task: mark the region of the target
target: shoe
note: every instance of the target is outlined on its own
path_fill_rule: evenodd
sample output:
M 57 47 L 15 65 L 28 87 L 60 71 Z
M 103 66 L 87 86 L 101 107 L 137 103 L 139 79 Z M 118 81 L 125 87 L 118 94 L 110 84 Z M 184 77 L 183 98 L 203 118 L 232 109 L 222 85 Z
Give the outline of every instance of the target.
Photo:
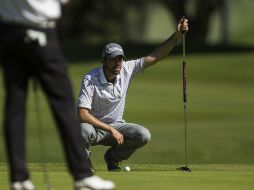
M 111 190 L 115 188 L 115 184 L 111 181 L 107 180 L 103 180 L 103 179 L 97 176 L 92 176 L 79 180 L 75 181 L 74 186 L 75 190 Z
M 14 182 L 12 185 L 12 190 L 36 190 L 35 186 L 33 185 L 32 181 L 28 180 L 23 181 L 22 182 L 20 181 Z
M 119 166 L 119 161 L 116 160 L 112 158 L 113 157 L 109 155 L 108 151 L 106 151 L 106 153 L 104 155 L 104 159 L 106 163 L 108 171 L 115 172 L 121 171 L 121 168 Z

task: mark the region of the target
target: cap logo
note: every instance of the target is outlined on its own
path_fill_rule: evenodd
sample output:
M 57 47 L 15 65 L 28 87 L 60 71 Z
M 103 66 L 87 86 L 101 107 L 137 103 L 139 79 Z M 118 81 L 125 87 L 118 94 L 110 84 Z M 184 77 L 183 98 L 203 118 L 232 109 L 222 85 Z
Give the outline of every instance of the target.
M 123 52 L 123 50 L 121 48 L 117 47 L 110 47 L 112 48 L 108 48 L 106 51 L 108 55 L 109 54 L 113 52 L 114 51 L 118 51 Z
M 122 48 L 119 44 L 113 43 L 109 43 L 111 44 L 107 44 L 103 49 L 102 53 L 102 57 L 104 58 L 108 57 L 109 58 L 113 58 L 119 55 L 120 55 L 124 56 L 124 52 Z

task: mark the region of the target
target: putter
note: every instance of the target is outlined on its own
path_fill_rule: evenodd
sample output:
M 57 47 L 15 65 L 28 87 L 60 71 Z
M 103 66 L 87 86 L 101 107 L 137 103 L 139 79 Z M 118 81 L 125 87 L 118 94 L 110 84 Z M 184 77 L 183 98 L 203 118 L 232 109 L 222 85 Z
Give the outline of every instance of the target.
M 47 190 L 53 190 L 49 177 L 47 163 L 46 164 L 45 147 L 45 142 L 43 134 L 42 125 L 40 114 L 40 108 L 39 110 L 40 104 L 39 106 L 38 90 L 38 86 L 37 81 L 35 78 L 34 80 L 33 86 L 34 94 L 35 108 L 37 124 L 38 132 L 39 149 L 40 153 L 41 165 L 43 173 L 44 183 L 47 188 Z
M 183 94 L 184 112 L 184 130 L 185 148 L 185 166 L 177 168 L 177 170 L 179 170 L 185 172 L 191 172 L 191 170 L 192 169 L 188 168 L 187 162 L 188 164 L 187 149 L 187 86 L 186 88 L 187 82 L 187 66 L 185 60 L 185 34 L 183 31 L 182 36 L 182 43 L 183 51 L 182 49 L 183 55 L 183 67 L 182 74 Z M 181 18 L 184 19 L 184 17 Z

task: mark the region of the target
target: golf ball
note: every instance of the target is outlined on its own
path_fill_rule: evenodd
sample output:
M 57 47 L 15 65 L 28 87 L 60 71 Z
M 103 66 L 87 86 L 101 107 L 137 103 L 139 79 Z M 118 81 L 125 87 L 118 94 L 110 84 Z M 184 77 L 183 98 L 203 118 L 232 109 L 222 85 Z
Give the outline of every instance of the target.
M 130 167 L 129 166 L 125 166 L 124 169 L 126 172 L 130 172 Z

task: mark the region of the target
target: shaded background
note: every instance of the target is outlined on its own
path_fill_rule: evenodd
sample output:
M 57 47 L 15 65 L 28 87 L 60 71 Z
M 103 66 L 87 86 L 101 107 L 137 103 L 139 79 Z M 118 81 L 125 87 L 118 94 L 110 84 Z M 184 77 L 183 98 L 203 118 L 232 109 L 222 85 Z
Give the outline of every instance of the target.
M 254 1 L 250 0 L 154 0 L 123 1 L 115 0 L 73 0 L 68 6 L 64 7 L 64 15 L 58 27 L 61 42 L 68 61 L 75 97 L 79 94 L 80 81 L 85 73 L 90 69 L 100 64 L 101 49 L 104 44 L 112 41 L 122 44 L 125 50 L 127 58 L 139 57 L 149 53 L 164 40 L 175 31 L 177 21 L 183 15 L 189 18 L 190 30 L 187 35 L 188 90 L 189 158 L 191 163 L 253 163 L 254 151 L 254 102 L 253 98 L 254 92 L 253 84 L 254 80 L 254 36 L 253 14 Z M 136 122 L 149 128 L 152 134 L 152 141 L 145 147 L 137 152 L 128 162 L 135 163 L 180 163 L 184 162 L 183 115 L 181 80 L 181 43 L 179 43 L 170 56 L 152 68 L 147 70 L 143 76 L 139 76 L 133 83 L 129 91 L 124 118 L 130 122 Z M 39 148 L 37 122 L 35 112 L 34 94 L 30 88 L 27 105 L 27 127 L 28 137 L 27 142 L 28 162 L 41 162 L 41 154 L 45 154 L 47 162 L 63 162 L 63 156 L 52 116 L 43 93 L 39 92 L 40 115 L 43 127 L 43 136 L 47 152 L 42 153 Z M 92 159 L 95 164 L 104 163 L 103 154 L 106 148 L 102 146 L 92 148 Z M 0 162 L 6 162 L 3 145 L 3 141 L 0 141 Z M 0 93 L 1 112 L 3 108 L 3 89 Z M 2 76 L 0 80 L 1 88 L 3 85 Z M 0 118 L 1 124 L 3 114 L 1 113 Z M 0 132 L 2 137 L 2 127 Z
M 187 38 L 189 52 L 211 51 L 246 50 L 254 46 L 254 41 L 252 35 L 253 31 L 252 12 L 253 1 L 249 0 L 174 0 L 141 0 L 137 1 L 133 0 L 126 1 L 122 0 L 110 0 L 106 3 L 100 0 L 76 0 L 64 8 L 64 15 L 59 26 L 59 31 L 62 41 L 64 42 L 68 57 L 73 58 L 82 56 L 81 60 L 97 57 L 100 50 L 101 46 L 111 41 L 115 41 L 125 45 L 126 49 L 132 51 L 127 55 L 132 56 L 136 56 L 142 53 L 148 53 L 148 50 L 157 45 L 169 36 L 175 30 L 177 21 L 184 15 L 190 20 L 191 29 L 188 34 L 189 38 Z M 82 53 L 78 52 L 82 49 Z
M 148 43 L 159 42 L 175 30 L 176 21 L 184 15 L 189 19 L 192 27 L 188 34 L 192 37 L 188 38 L 197 45 L 230 44 L 254 44 L 253 39 L 247 32 L 253 32 L 251 12 L 253 3 L 251 0 L 196 0 L 141 0 L 137 1 L 133 0 L 125 1 L 113 0 L 109 0 L 105 2 L 100 0 L 75 0 L 64 8 L 64 14 L 60 24 L 60 34 L 69 40 L 72 39 L 77 39 L 87 43 L 99 43 L 112 40 L 127 42 L 139 42 Z

